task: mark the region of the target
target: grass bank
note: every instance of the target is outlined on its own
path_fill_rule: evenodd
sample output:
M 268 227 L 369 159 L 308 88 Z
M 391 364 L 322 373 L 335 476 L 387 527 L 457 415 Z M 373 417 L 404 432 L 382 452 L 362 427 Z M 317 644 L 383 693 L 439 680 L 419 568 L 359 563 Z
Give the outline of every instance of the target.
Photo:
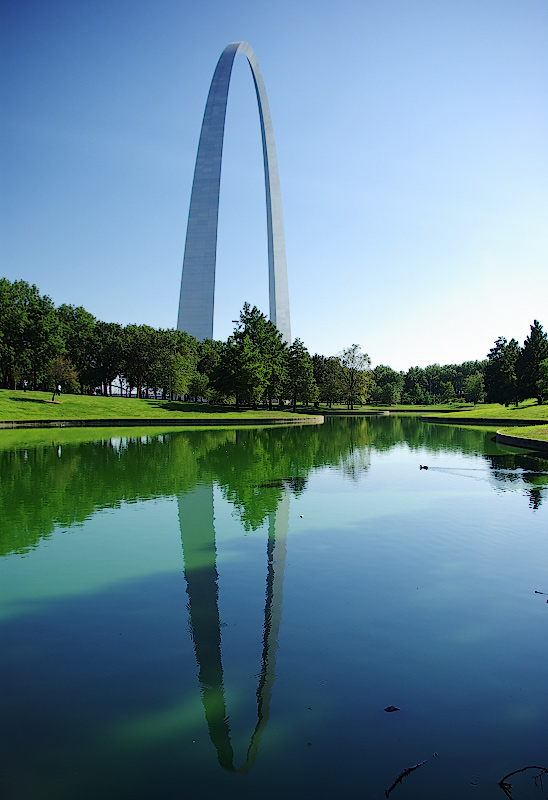
M 245 410 L 228 409 L 224 406 L 156 400 L 148 400 L 119 397 L 100 397 L 81 395 L 63 395 L 52 400 L 51 392 L 0 390 L 0 421 L 105 420 L 165 420 L 167 425 L 172 420 L 196 420 L 202 423 L 209 418 L 217 420 L 225 420 L 227 424 L 254 420 L 273 421 L 282 417 L 289 420 L 302 417 L 302 413 L 295 414 L 289 411 Z
M 449 408 L 445 407 L 445 413 L 449 421 L 457 421 L 459 417 L 482 420 L 508 420 L 509 426 L 513 420 L 528 420 L 548 423 L 548 405 L 538 405 L 535 399 L 531 399 L 522 402 L 516 407 L 512 406 L 508 407 L 499 404 L 495 404 L 459 405 Z M 438 417 L 444 415 L 443 406 L 435 409 L 431 406 L 425 408 L 422 413 L 424 416 L 431 415 Z
M 544 425 L 527 426 L 509 427 L 504 427 L 500 428 L 500 433 L 516 437 L 528 439 L 534 439 L 548 442 L 548 424 Z
M 357 406 L 352 412 L 344 405 L 337 404 L 331 408 L 318 406 L 319 413 L 326 415 L 334 414 L 338 415 L 351 414 L 369 414 L 373 412 L 382 413 L 388 412 L 392 414 L 418 414 L 425 416 L 446 417 L 448 422 L 453 421 L 458 424 L 458 418 L 477 419 L 479 425 L 481 420 L 508 420 L 508 425 L 514 420 L 530 420 L 548 423 L 548 404 L 539 406 L 534 398 L 521 403 L 516 407 L 506 407 L 502 405 L 493 403 L 489 404 L 485 403 L 475 405 L 463 402 L 427 405 L 367 405 Z

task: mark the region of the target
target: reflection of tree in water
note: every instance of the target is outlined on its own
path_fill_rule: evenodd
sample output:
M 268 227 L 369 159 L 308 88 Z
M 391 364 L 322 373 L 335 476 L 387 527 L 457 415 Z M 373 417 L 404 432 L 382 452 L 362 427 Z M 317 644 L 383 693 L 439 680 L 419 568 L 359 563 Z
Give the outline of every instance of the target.
M 492 469 L 492 475 L 498 486 L 507 487 L 525 486 L 526 492 L 529 498 L 529 506 L 534 510 L 539 508 L 548 490 L 548 460 L 537 455 L 526 452 L 522 453 L 502 453 L 484 456 Z
M 56 526 L 71 526 L 82 522 L 100 509 L 118 507 L 121 503 L 163 496 L 177 496 L 193 489 L 199 481 L 219 483 L 225 496 L 234 504 L 246 527 L 256 529 L 274 511 L 286 487 L 296 493 L 303 492 L 311 468 L 328 464 L 339 464 L 347 451 L 367 435 L 365 431 L 352 430 L 344 423 L 339 426 L 326 428 L 325 434 L 315 426 L 273 428 L 178 431 L 172 434 L 137 436 L 113 428 L 95 441 L 58 446 L 62 436 L 56 431 L 54 443 L 44 431 L 44 443 L 33 447 L 11 445 L 10 449 L 0 449 L 0 472 L 2 476 L 2 490 L 0 494 L 0 555 L 29 550 L 50 536 Z
M 48 443 L 30 448 L 25 447 L 0 450 L 0 473 L 2 477 L 2 489 L 0 493 L 0 518 L 5 523 L 0 528 L 0 556 L 12 552 L 23 552 L 36 546 L 44 538 L 48 538 L 56 526 L 71 526 L 82 522 L 100 509 L 118 507 L 122 503 L 162 496 L 176 495 L 194 487 L 198 481 L 199 461 L 212 449 L 220 447 L 235 434 L 232 430 L 187 431 L 182 435 L 121 436 L 120 432 L 111 429 L 113 434 L 95 442 L 62 445 Z
M 370 441 L 375 450 L 388 450 L 404 442 L 412 450 L 416 449 L 427 450 L 432 453 L 461 453 L 478 455 L 485 459 L 490 466 L 495 488 L 501 489 L 512 488 L 524 488 L 529 500 L 529 506 L 534 510 L 539 508 L 548 490 L 548 460 L 540 455 L 526 452 L 518 453 L 509 453 L 507 448 L 498 444 L 495 440 L 495 432 L 493 428 L 484 429 L 446 424 L 435 424 L 424 422 L 419 419 L 402 416 L 396 417 L 381 417 L 370 423 Z
M 275 510 L 286 487 L 298 495 L 305 489 L 307 477 L 312 469 L 329 465 L 338 466 L 348 475 L 362 474 L 369 464 L 368 430 L 366 425 L 352 425 L 352 420 L 336 420 L 332 425 L 297 428 L 293 426 L 289 427 L 238 430 L 233 441 L 229 442 L 222 448 L 208 454 L 207 462 L 204 467 L 212 478 L 219 483 L 225 497 L 234 505 L 246 529 L 256 529 L 263 524 L 267 516 Z
M 33 447 L 15 446 L 0 451 L 0 472 L 2 479 L 0 498 L 0 555 L 28 550 L 50 535 L 56 525 L 69 526 L 82 522 L 99 509 L 118 506 L 122 503 L 162 496 L 176 496 L 192 490 L 199 481 L 218 481 L 224 495 L 234 505 L 246 529 L 257 529 L 276 508 L 286 488 L 295 493 L 303 492 L 311 470 L 328 466 L 338 467 L 346 476 L 357 479 L 367 473 L 371 450 L 387 451 L 396 446 L 451 454 L 457 452 L 481 455 L 489 461 L 497 486 L 509 485 L 514 479 L 526 487 L 532 509 L 538 508 L 546 492 L 547 460 L 533 458 L 528 467 L 517 462 L 528 454 L 513 456 L 515 467 L 497 468 L 496 457 L 507 457 L 507 450 L 493 442 L 494 431 L 426 423 L 412 417 L 372 417 L 328 418 L 322 426 L 180 431 L 158 436 L 153 433 L 145 436 L 124 435 L 114 428 L 99 441 L 59 446 L 44 433 L 44 444 Z

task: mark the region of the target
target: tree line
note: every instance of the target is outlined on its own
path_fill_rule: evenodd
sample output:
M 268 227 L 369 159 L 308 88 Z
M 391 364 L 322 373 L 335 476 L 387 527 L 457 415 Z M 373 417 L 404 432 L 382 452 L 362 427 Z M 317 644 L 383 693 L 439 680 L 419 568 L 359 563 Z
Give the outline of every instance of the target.
M 548 393 L 548 338 L 536 319 L 521 350 L 516 340 L 499 337 L 485 360 L 442 366 L 435 364 L 399 372 L 381 364 L 372 370 L 369 356 L 356 343 L 329 357 L 310 353 L 300 338 L 287 345 L 276 328 L 256 307 L 245 304 L 232 335 L 224 342 L 209 339 L 200 342 L 186 333 L 172 329 L 155 329 L 146 325 L 109 323 L 100 321 L 82 307 L 63 304 L 58 307 L 32 284 L 0 278 L 0 384 L 6 388 L 50 389 L 60 383 L 64 392 L 135 395 L 139 397 L 202 399 L 215 403 L 232 403 L 238 407 L 264 404 L 272 408 L 274 401 L 287 401 L 291 406 L 344 403 L 350 408 L 366 402 L 391 405 L 400 403 L 427 404 L 460 399 L 476 403 L 485 400 L 507 404 L 535 396 L 541 403 Z

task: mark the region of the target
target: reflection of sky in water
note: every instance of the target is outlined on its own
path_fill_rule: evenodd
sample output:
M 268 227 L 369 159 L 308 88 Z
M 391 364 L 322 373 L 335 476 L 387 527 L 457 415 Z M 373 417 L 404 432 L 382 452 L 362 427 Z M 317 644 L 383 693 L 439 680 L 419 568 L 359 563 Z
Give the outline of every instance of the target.
M 119 461 L 110 464 L 104 493 L 81 499 L 101 508 L 74 525 L 53 524 L 52 536 L 34 541 L 29 552 L 0 558 L 0 677 L 4 689 L 2 713 L 11 735 L 2 737 L 12 797 L 144 797 L 206 796 L 245 798 L 290 796 L 297 784 L 303 797 L 359 796 L 380 798 L 402 770 L 427 758 L 427 763 L 393 790 L 403 798 L 503 797 L 496 781 L 516 766 L 543 762 L 548 731 L 546 605 L 546 586 L 547 506 L 543 504 L 545 461 L 496 447 L 482 432 L 444 432 L 426 447 L 416 423 L 402 425 L 410 441 L 404 445 L 385 420 L 377 430 L 371 424 L 301 431 L 301 446 L 289 455 L 289 434 L 245 432 L 245 453 L 240 453 L 237 436 L 214 434 L 201 456 L 192 438 L 166 437 L 160 453 L 170 452 L 157 476 L 145 454 L 160 455 L 150 436 L 137 453 L 120 441 L 101 457 L 133 457 L 122 475 Z M 278 591 L 269 586 L 267 539 L 277 516 L 287 534 L 287 556 L 270 558 Z M 82 449 L 63 443 L 60 462 L 66 458 L 59 498 L 70 480 L 82 478 Z M 277 623 L 268 647 L 269 599 L 278 599 Z M 542 502 L 532 509 L 528 492 L 535 480 Z M 261 720 L 252 760 L 246 755 Z M 230 774 L 248 760 L 249 775 Z M 345 447 L 341 429 L 352 434 L 353 447 Z M 386 715 L 382 709 L 394 702 L 402 711 Z M 487 440 L 490 456 L 474 455 Z M 148 466 L 139 484 L 138 459 Z
M 20 558 L 7 559 L 2 566 L 2 583 L 0 597 L 14 604 L 16 611 L 20 602 L 29 603 L 52 597 L 85 594 L 107 589 L 118 582 L 170 571 L 180 571 L 182 559 L 180 542 L 172 534 L 177 525 L 177 505 L 175 497 L 136 503 L 126 503 L 115 509 L 103 509 L 74 529 L 57 528 L 51 538 Z

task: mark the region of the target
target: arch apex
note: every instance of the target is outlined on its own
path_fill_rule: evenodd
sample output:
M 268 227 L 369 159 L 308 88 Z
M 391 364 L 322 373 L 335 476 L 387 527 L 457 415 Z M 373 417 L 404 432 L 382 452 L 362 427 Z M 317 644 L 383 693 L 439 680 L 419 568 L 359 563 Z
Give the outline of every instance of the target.
M 263 78 L 254 52 L 247 41 L 228 43 L 219 59 L 211 83 L 205 109 L 197 152 L 188 219 L 182 275 L 177 327 L 201 340 L 213 337 L 213 322 L 217 237 L 221 168 L 228 92 L 234 59 L 239 52 L 246 56 L 253 76 L 259 112 L 264 166 L 267 224 L 269 290 L 270 318 L 287 342 L 291 342 L 288 283 L 281 194 L 272 122 Z

